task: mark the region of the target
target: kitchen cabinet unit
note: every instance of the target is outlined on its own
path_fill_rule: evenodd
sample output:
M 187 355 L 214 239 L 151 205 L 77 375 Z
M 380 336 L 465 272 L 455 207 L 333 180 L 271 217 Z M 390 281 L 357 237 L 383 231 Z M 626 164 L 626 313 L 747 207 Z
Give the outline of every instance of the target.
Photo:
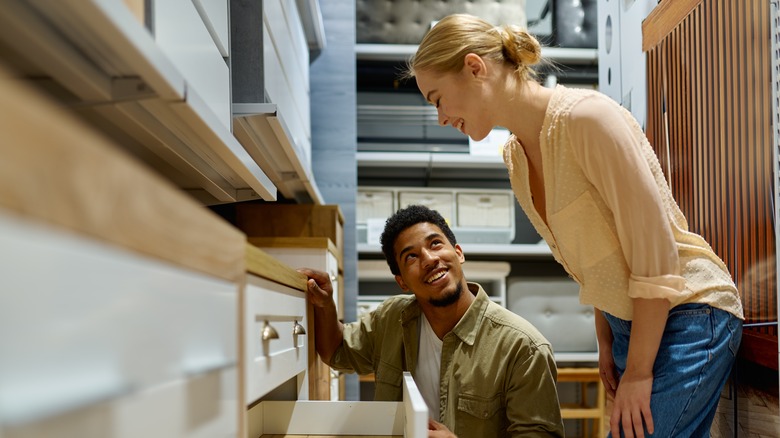
M 249 405 L 292 378 L 296 378 L 295 399 L 308 399 L 307 360 L 309 341 L 307 335 L 308 321 L 305 294 L 306 278 L 255 247 L 247 245 L 247 275 L 242 304 L 245 378 L 246 382 L 244 388 L 246 392 L 245 403 Z
M 268 238 L 248 237 L 248 242 L 262 250 L 277 260 L 293 268 L 306 267 L 326 272 L 330 278 L 333 288 L 333 298 L 336 303 L 340 318 L 343 320 L 343 298 L 340 286 L 342 277 L 339 271 L 339 254 L 333 242 L 327 238 L 315 237 L 289 238 Z M 310 373 L 308 398 L 319 400 L 339 400 L 340 383 L 337 375 L 317 357 L 312 347 L 310 352 L 311 358 L 309 366 Z M 305 278 L 300 286 L 300 291 L 305 291 L 306 283 Z M 296 275 L 300 276 L 297 271 L 293 271 Z M 313 337 L 310 342 L 313 346 Z M 300 292 L 305 297 L 306 293 Z
M 236 436 L 238 412 L 238 364 L 237 329 L 239 289 L 244 277 L 244 235 L 141 164 L 66 110 L 4 68 L 0 70 L 0 128 L 5 135 L 0 149 L 0 269 L 0 433 L 5 438 L 37 437 L 51 434 L 70 437 L 203 437 Z

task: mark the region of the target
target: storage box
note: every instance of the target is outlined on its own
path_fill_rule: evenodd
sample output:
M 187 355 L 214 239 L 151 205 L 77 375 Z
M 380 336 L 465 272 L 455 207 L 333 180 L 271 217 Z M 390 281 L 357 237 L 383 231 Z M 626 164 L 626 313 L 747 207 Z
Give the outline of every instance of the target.
M 509 194 L 492 193 L 457 193 L 457 220 L 456 222 L 458 227 L 501 227 L 506 228 L 512 225 L 514 217 L 514 206 L 511 198 Z
M 404 208 L 410 205 L 416 204 L 423 205 L 431 209 L 438 211 L 450 225 L 452 227 L 454 223 L 454 213 L 453 209 L 454 199 L 454 194 L 450 191 L 427 191 L 403 190 L 399 192 L 399 208 Z
M 385 219 L 391 216 L 395 211 L 395 192 L 391 190 L 381 190 L 365 189 L 359 188 L 357 193 L 356 206 L 356 211 L 357 215 L 356 222 L 359 224 L 365 224 L 368 219 Z
M 358 207 L 357 233 L 358 243 L 378 245 L 378 235 L 384 225 L 384 220 L 392 215 L 396 210 L 414 204 L 424 205 L 440 213 L 454 232 L 459 243 L 500 244 L 511 244 L 515 237 L 515 215 L 514 198 L 511 190 L 501 189 L 428 188 L 416 189 L 401 187 L 365 187 L 358 187 L 359 194 L 357 203 Z

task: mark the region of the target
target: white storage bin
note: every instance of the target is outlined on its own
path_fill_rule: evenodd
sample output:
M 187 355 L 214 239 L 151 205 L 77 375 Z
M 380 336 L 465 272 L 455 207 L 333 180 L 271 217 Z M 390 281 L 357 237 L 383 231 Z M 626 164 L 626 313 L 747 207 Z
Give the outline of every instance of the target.
M 413 204 L 423 205 L 431 209 L 438 211 L 451 226 L 454 218 L 453 210 L 454 198 L 452 191 L 440 192 L 436 191 L 399 191 L 399 208 L 403 208 Z
M 506 193 L 457 193 L 457 227 L 493 227 L 508 228 L 513 226 L 513 204 L 510 195 Z
M 395 192 L 391 190 L 379 190 L 358 188 L 356 204 L 357 216 L 356 220 L 358 224 L 366 224 L 368 219 L 384 219 L 388 218 L 395 212 L 394 203 Z

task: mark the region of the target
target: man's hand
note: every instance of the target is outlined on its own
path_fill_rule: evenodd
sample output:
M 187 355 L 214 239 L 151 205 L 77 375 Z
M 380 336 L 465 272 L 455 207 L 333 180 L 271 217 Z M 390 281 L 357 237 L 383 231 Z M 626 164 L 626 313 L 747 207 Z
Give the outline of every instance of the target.
M 428 427 L 428 438 L 457 438 L 457 436 L 453 433 L 443 424 L 435 421 L 429 418 Z
M 327 273 L 306 268 L 302 268 L 297 271 L 308 277 L 306 295 L 314 310 L 315 346 L 317 352 L 325 363 L 329 365 L 333 355 L 343 340 L 343 327 L 338 318 L 337 309 L 333 297 L 333 289 L 331 281 Z
M 297 271 L 308 277 L 307 286 L 307 296 L 309 300 L 315 307 L 322 308 L 333 304 L 333 288 L 328 274 L 324 272 L 305 268 L 297 269 Z

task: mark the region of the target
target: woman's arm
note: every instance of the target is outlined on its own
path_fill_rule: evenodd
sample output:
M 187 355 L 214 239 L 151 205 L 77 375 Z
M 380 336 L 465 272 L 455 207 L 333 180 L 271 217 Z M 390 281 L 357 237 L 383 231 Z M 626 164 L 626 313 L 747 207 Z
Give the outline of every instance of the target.
M 627 436 L 644 437 L 643 419 L 648 431 L 653 432 L 653 418 L 650 410 L 653 376 L 653 366 L 666 322 L 671 301 L 680 295 L 686 284 L 681 275 L 678 249 L 669 215 L 662 196 L 663 180 L 657 165 L 644 156 L 652 153 L 638 126 L 613 102 L 604 97 L 592 97 L 581 102 L 573 109 L 569 126 L 572 148 L 587 178 L 594 186 L 612 212 L 618 239 L 630 273 L 627 294 L 633 302 L 632 326 L 625 371 L 617 387 L 611 419 L 612 435 L 619 436 L 621 424 Z M 600 355 L 600 368 L 604 355 Z
M 626 369 L 620 381 L 616 393 L 611 414 L 610 426 L 613 436 L 620 436 L 620 425 L 624 431 L 634 431 L 635 436 L 640 438 L 644 437 L 643 421 L 649 433 L 654 433 L 654 425 L 650 406 L 653 378 L 653 367 L 659 347 L 668 315 L 670 304 L 667 299 L 648 299 L 634 298 L 633 302 L 634 308 Z

